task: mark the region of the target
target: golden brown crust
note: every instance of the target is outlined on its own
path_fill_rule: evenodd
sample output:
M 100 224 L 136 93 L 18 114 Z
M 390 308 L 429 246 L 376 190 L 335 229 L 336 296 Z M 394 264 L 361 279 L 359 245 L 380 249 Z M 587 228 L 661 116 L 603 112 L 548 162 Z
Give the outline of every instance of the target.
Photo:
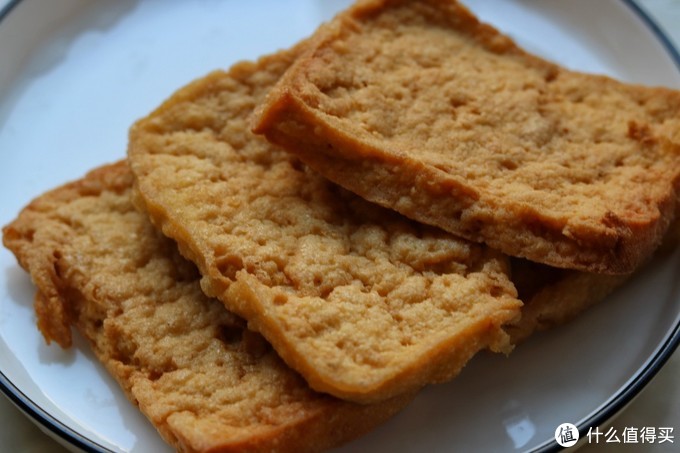
M 310 47 L 281 80 L 261 108 L 254 130 L 287 149 L 326 177 L 369 200 L 474 241 L 484 242 L 506 253 L 553 266 L 605 273 L 630 273 L 657 247 L 675 212 L 680 176 L 680 93 L 668 89 L 626 85 L 605 77 L 575 73 L 521 51 L 511 40 L 478 20 L 453 0 L 401 1 L 363 1 L 320 29 L 311 40 Z
M 16 220 L 4 228 L 3 241 L 30 273 L 39 290 L 35 303 L 44 336 L 66 345 L 70 344 L 70 325 L 74 325 L 87 338 L 99 360 L 118 381 L 130 400 L 153 422 L 165 440 L 182 452 L 215 452 L 257 451 L 280 452 L 321 451 L 361 435 L 406 405 L 412 395 L 404 395 L 376 405 L 356 405 L 313 392 L 297 374 L 287 368 L 260 336 L 245 329 L 245 321 L 226 311 L 220 302 L 206 297 L 200 290 L 198 271 L 179 255 L 173 242 L 159 236 L 144 215 L 135 210 L 130 200 L 132 178 L 126 165 L 121 163 L 94 171 L 83 179 L 42 195 L 22 211 Z
M 375 401 L 454 376 L 477 350 L 487 347 L 506 352 L 510 346 L 502 325 L 518 316 L 521 305 L 507 276 L 507 259 L 496 252 L 411 221 L 391 211 L 370 204 L 321 178 L 285 152 L 248 131 L 251 112 L 293 60 L 299 49 L 266 57 L 256 63 L 241 63 L 227 72 L 215 72 L 179 91 L 152 114 L 135 125 L 130 132 L 129 158 L 136 182 L 140 205 L 164 234 L 176 240 L 182 253 L 197 264 L 203 275 L 203 291 L 222 300 L 228 308 L 248 320 L 250 327 L 262 333 L 290 366 L 300 372 L 313 388 L 347 399 L 363 402 Z

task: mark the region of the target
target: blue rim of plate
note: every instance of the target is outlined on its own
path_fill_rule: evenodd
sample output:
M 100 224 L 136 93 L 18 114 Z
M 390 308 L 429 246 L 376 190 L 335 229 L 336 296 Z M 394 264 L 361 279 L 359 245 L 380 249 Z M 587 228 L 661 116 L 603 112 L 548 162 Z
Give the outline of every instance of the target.
M 664 341 L 658 346 L 654 355 L 649 358 L 644 366 L 602 407 L 588 416 L 578 423 L 579 438 L 583 439 L 587 434 L 589 428 L 601 426 L 619 413 L 644 389 L 668 360 L 680 344 L 680 318 L 677 318 L 674 326 L 668 333 Z M 621 0 L 643 23 L 656 37 L 674 62 L 680 72 L 680 51 L 673 44 L 665 33 L 649 14 L 633 0 Z M 550 439 L 530 451 L 534 453 L 545 453 L 559 451 L 563 449 L 554 439 Z
M 595 412 L 590 414 L 577 425 L 581 439 L 585 436 L 589 428 L 600 426 L 624 409 L 646 386 L 660 370 L 680 344 L 680 318 L 661 344 L 657 347 L 657 351 L 637 373 L 605 405 Z M 0 369 L 0 391 L 25 414 L 41 426 L 71 445 L 85 452 L 114 452 L 70 428 L 44 410 L 11 382 Z M 633 0 L 619 0 L 631 10 L 656 37 L 680 72 L 680 52 L 673 44 L 665 33 L 649 14 Z M 548 439 L 542 444 L 532 449 L 532 453 L 545 453 L 558 451 L 562 449 L 554 439 Z M 13 10 L 22 0 L 10 0 L 0 12 L 0 26 Z
M 113 451 L 89 439 L 70 428 L 43 409 L 17 387 L 0 369 L 0 391 L 22 412 L 30 418 L 42 428 L 49 430 L 49 432 L 71 446 L 88 453 L 114 453 Z M 0 27 L 13 10 L 23 0 L 10 0 L 0 11 Z

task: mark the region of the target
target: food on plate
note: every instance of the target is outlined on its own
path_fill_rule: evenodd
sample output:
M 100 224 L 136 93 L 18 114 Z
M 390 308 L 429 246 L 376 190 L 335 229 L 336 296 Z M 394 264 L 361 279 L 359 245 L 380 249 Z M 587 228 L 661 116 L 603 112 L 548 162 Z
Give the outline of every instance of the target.
M 130 129 L 127 161 L 107 165 L 35 199 L 3 231 L 3 241 L 36 284 L 35 308 L 38 327 L 47 341 L 71 347 L 73 325 L 89 341 L 94 353 L 169 444 L 181 451 L 318 451 L 338 446 L 372 429 L 407 405 L 422 386 L 452 380 L 480 350 L 507 353 L 533 333 L 567 322 L 626 282 L 653 254 L 675 249 L 680 236 L 680 222 L 675 221 L 680 177 L 680 92 L 625 84 L 606 77 L 573 72 L 523 51 L 508 37 L 480 21 L 455 0 L 361 0 L 293 48 L 210 73 L 184 87 Z
M 70 325 L 77 327 L 108 371 L 115 377 L 131 401 L 140 408 L 170 445 L 185 452 L 232 451 L 267 451 L 292 452 L 324 450 L 361 435 L 396 412 L 410 401 L 408 393 L 375 405 L 357 405 L 312 391 L 301 377 L 286 366 L 259 334 L 247 330 L 245 321 L 224 309 L 219 301 L 206 297 L 200 289 L 200 276 L 194 265 L 180 256 L 174 243 L 158 234 L 145 216 L 132 207 L 132 176 L 124 162 L 94 170 L 84 178 L 54 190 L 32 201 L 4 231 L 3 241 L 29 273 L 39 290 L 34 303 L 44 337 L 67 347 L 71 344 Z
M 247 319 L 249 327 L 261 333 L 288 364 L 303 375 L 313 389 L 358 402 L 373 402 L 454 377 L 477 351 L 487 348 L 508 353 L 512 347 L 502 326 L 518 317 L 521 305 L 507 274 L 507 258 L 489 248 L 462 240 L 440 230 L 411 221 L 394 212 L 366 202 L 305 168 L 296 158 L 249 131 L 252 111 L 307 44 L 303 43 L 291 50 L 265 57 L 254 63 L 239 63 L 227 72 L 215 72 L 180 90 L 131 129 L 128 156 L 140 202 L 158 229 L 177 242 L 182 253 L 197 264 L 203 276 L 203 291 L 223 301 L 228 309 Z
M 311 36 L 309 47 L 271 91 L 254 128 L 326 177 L 366 199 L 476 242 L 482 242 L 507 254 L 558 267 L 601 273 L 626 274 L 637 268 L 657 246 L 675 215 L 680 171 L 680 91 L 625 84 L 607 77 L 573 72 L 523 51 L 508 37 L 480 21 L 455 0 L 362 0 Z

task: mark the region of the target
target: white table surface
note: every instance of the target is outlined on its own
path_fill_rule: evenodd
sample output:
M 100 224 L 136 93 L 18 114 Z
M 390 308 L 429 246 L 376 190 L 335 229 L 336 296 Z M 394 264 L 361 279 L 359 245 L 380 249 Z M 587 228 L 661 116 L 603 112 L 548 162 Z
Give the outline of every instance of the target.
M 680 350 L 677 350 L 664 367 L 643 391 L 611 424 L 619 434 L 627 427 L 634 427 L 639 429 L 643 427 L 673 427 L 674 443 L 636 445 L 630 444 L 607 444 L 602 441 L 598 444 L 587 444 L 578 450 L 585 453 L 614 451 L 633 452 L 641 451 L 650 452 L 680 452 Z M 6 398 L 0 397 L 0 452 L 10 452 L 33 453 L 53 452 L 58 453 L 67 451 L 44 433 L 10 403 Z M 680 48 L 680 0 L 637 0 L 642 7 L 649 12 L 678 48 Z M 0 9 L 7 4 L 10 0 L 0 0 Z

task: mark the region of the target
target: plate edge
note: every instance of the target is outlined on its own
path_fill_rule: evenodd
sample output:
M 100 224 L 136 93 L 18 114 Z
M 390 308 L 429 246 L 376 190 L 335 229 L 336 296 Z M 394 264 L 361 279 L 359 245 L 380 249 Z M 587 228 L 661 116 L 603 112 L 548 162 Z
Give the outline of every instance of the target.
M 680 344 L 680 319 L 678 319 L 654 357 L 649 360 L 642 370 L 615 395 L 607 405 L 578 424 L 578 429 L 582 437 L 588 426 L 599 426 L 625 408 L 647 385 L 665 364 Z M 41 408 L 13 384 L 11 380 L 0 370 L 0 390 L 14 406 L 26 415 L 65 441 L 70 442 L 75 447 L 87 452 L 97 452 L 115 453 L 109 449 L 88 439 L 62 423 Z M 667 34 L 645 9 L 634 0 L 619 0 L 631 11 L 636 15 L 658 40 L 676 67 L 680 72 L 680 52 L 670 39 Z M 553 440 L 549 440 L 529 451 L 533 453 L 553 452 L 563 449 Z M 23 0 L 10 0 L 5 6 L 0 9 L 0 25 L 19 4 Z
M 43 409 L 24 393 L 0 370 L 0 390 L 15 407 L 34 422 L 47 429 L 56 436 L 83 452 L 92 453 L 113 453 L 115 452 L 89 439 L 67 426 Z

